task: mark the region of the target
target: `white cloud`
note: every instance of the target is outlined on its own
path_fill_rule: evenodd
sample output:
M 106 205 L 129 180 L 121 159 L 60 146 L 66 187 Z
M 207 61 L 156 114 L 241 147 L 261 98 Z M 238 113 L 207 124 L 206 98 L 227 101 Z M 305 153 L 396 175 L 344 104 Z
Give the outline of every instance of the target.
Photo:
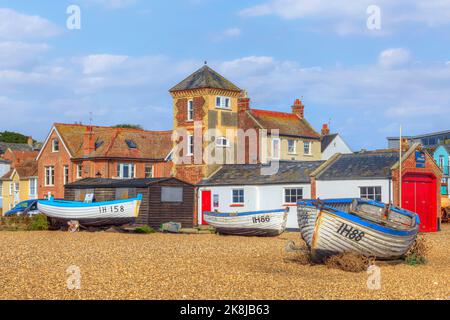
M 224 31 L 224 35 L 227 37 L 239 37 L 241 34 L 242 33 L 241 29 L 237 28 L 229 28 Z
M 27 64 L 37 60 L 39 56 L 49 50 L 49 46 L 46 44 L 36 44 L 21 42 L 13 42 L 8 41 L 4 42 L 0 42 L 0 70 L 3 68 L 16 68 Z
M 405 49 L 401 48 L 391 48 L 393 49 L 388 49 L 381 52 L 379 56 L 378 62 L 380 66 L 386 68 L 390 68 L 399 66 L 404 65 L 411 61 L 411 55 L 409 51 Z
M 123 64 L 128 58 L 128 56 L 120 55 L 99 54 L 97 55 L 90 55 L 82 59 L 83 69 L 83 74 L 92 74 L 108 72 L 115 68 L 116 68 Z
M 321 30 L 333 31 L 343 35 L 351 33 L 369 33 L 374 35 L 385 34 L 391 32 L 403 24 L 409 28 L 411 23 L 431 27 L 450 24 L 450 0 L 431 0 L 427 1 L 417 0 L 399 0 L 395 1 L 387 0 L 379 0 L 375 2 L 372 0 L 347 0 L 344 2 L 340 0 L 318 0 L 314 1 L 306 0 L 268 0 L 260 4 L 242 9 L 239 14 L 246 17 L 258 16 L 275 15 L 283 19 L 309 19 L 310 24 L 314 21 L 322 22 L 316 29 Z M 366 26 L 366 21 L 369 16 L 366 10 L 371 5 L 377 5 L 381 11 L 381 31 L 376 31 L 369 32 Z
M 86 3 L 91 4 L 98 5 L 104 7 L 104 8 L 113 10 L 114 9 L 119 9 L 131 6 L 136 4 L 139 0 L 84 0 Z
M 0 39 L 12 40 L 16 41 L 20 39 L 30 39 L 51 37 L 57 35 L 61 30 L 53 23 L 39 16 L 23 14 L 7 8 L 0 8 Z

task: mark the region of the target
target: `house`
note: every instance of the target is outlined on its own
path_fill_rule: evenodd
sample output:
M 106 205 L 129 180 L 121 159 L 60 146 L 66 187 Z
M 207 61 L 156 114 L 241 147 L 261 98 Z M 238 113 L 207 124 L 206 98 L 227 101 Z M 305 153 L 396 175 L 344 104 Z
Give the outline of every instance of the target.
M 169 90 L 173 99 L 174 121 L 174 133 L 180 137 L 174 141 L 174 175 L 181 179 L 195 184 L 210 176 L 224 164 L 235 164 L 258 163 L 276 160 L 305 160 L 316 161 L 321 159 L 321 147 L 320 136 L 305 119 L 304 114 L 305 109 L 300 100 L 296 100 L 292 109 L 292 113 L 263 110 L 250 108 L 250 100 L 246 95 L 244 91 L 209 67 L 205 65 Z M 238 134 L 242 132 L 246 133 L 241 140 Z M 184 145 L 184 149 L 177 148 L 180 144 Z M 200 136 L 196 135 L 196 126 Z
M 412 147 L 405 149 L 402 158 L 401 173 L 402 177 L 400 189 L 400 182 L 399 175 L 400 171 L 399 150 L 391 149 L 363 152 L 351 154 L 336 154 L 311 174 L 311 178 L 313 198 L 327 199 L 332 198 L 366 198 L 393 204 L 418 213 L 421 219 L 420 232 L 432 232 L 437 231 L 440 223 L 440 188 L 442 176 L 442 172 L 433 159 L 417 142 Z
M 441 144 L 450 144 L 450 130 L 435 132 L 431 133 L 412 136 L 405 136 L 401 138 L 407 139 L 408 143 L 411 145 L 414 143 L 420 143 L 423 147 L 433 149 L 437 147 Z M 399 148 L 399 136 L 395 137 L 387 137 L 388 143 L 388 148 Z
M 450 144 L 444 144 L 446 145 L 442 145 L 438 146 L 433 155 L 434 159 L 443 172 L 443 177 L 441 187 L 441 193 L 444 197 L 449 195 L 449 180 L 450 174 L 449 176 L 450 158 Z
M 348 145 L 338 133 L 331 134 L 329 128 L 328 124 L 324 124 L 322 128 L 321 135 L 321 144 L 322 160 L 328 160 L 334 155 L 338 153 L 343 154 L 349 154 L 354 153 Z
M 49 193 L 58 198 L 62 198 L 64 194 L 64 185 L 85 178 L 112 178 L 119 179 L 169 177 L 171 173 L 171 162 L 167 158 L 172 147 L 171 131 L 148 131 L 136 129 L 93 126 L 74 124 L 55 124 L 50 131 L 37 158 L 39 180 L 38 189 L 40 197 L 47 197 Z
M 194 213 L 195 186 L 174 178 L 123 179 L 125 180 L 97 178 L 88 178 L 65 185 L 65 199 L 75 201 L 84 201 L 86 194 L 94 194 L 94 201 L 109 201 L 119 199 L 136 197 L 138 194 L 142 194 L 143 198 L 136 223 L 140 225 L 148 225 L 157 230 L 163 223 L 175 221 L 182 224 L 183 228 L 191 228 L 197 224 L 196 216 Z
M 280 161 L 277 172 L 269 175 L 264 174 L 264 169 L 269 165 L 263 164 L 229 165 L 225 165 L 213 175 L 199 184 L 198 197 L 198 220 L 200 224 L 204 224 L 203 213 L 208 211 L 231 212 L 242 212 L 277 209 L 288 207 L 289 211 L 287 229 L 298 229 L 296 202 L 302 199 L 310 199 L 312 195 L 310 174 L 321 165 L 324 161 Z
M 37 181 L 38 177 L 37 166 L 37 162 L 33 159 L 25 159 L 18 164 L 8 172 L 1 177 L 0 181 L 2 188 L 3 208 L 3 213 L 11 209 L 20 202 L 37 198 Z
M 0 142 L 0 155 L 2 155 L 9 149 L 13 150 L 14 151 L 35 151 L 40 149 L 41 145 L 40 143 L 37 143 L 33 141 L 32 137 L 28 137 L 28 139 L 27 143 L 14 143 Z
M 4 159 L 0 158 L 0 177 L 3 177 L 6 173 L 10 171 L 11 166 L 11 162 Z M 0 213 L 2 213 L 3 203 L 3 185 L 0 180 Z

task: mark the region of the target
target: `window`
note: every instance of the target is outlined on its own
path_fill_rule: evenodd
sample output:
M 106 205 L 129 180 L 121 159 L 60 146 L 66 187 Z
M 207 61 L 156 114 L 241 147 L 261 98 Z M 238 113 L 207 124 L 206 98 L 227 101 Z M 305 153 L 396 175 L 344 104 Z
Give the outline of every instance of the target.
M 439 158 L 439 166 L 442 170 L 444 167 L 444 156 L 440 155 Z
M 84 202 L 86 199 L 86 195 L 90 194 L 94 194 L 95 192 L 95 190 L 93 189 L 78 189 L 76 190 L 75 191 L 75 201 Z
M 9 194 L 11 197 L 14 191 L 14 185 L 11 181 L 9 190 Z
M 52 152 L 58 152 L 59 150 L 59 140 L 55 138 L 55 139 L 52 140 Z
M 296 141 L 294 140 L 288 140 L 288 153 L 291 154 L 296 154 Z
M 188 135 L 187 138 L 187 156 L 192 156 L 194 152 L 194 139 L 193 135 Z
M 116 200 L 120 200 L 132 198 L 136 196 L 136 189 L 134 188 L 117 188 L 115 192 L 115 198 Z
M 69 166 L 65 165 L 67 166 L 64 166 L 63 170 L 64 184 L 65 185 L 69 183 Z
M 118 164 L 117 169 L 118 178 L 127 179 L 135 178 L 135 165 L 131 163 L 122 164 L 124 163 L 120 164 Z
M 161 202 L 183 202 L 183 188 L 181 187 L 162 187 L 161 190 Z
M 284 202 L 287 204 L 296 204 L 298 201 L 303 199 L 303 189 L 301 188 L 287 188 L 285 189 L 284 190 Z
M 304 155 L 311 155 L 311 142 L 304 142 Z
M 235 204 L 244 204 L 244 189 L 236 189 L 232 190 L 232 202 Z
M 272 141 L 272 158 L 277 160 L 280 159 L 280 139 L 276 138 L 275 137 Z
M 127 140 L 125 141 L 128 147 L 128 148 L 133 149 L 137 149 L 137 144 L 132 140 Z
M 229 97 L 222 97 L 218 96 L 217 98 L 216 96 L 216 108 L 226 109 L 230 109 L 231 107 L 231 101 Z
M 153 178 L 154 176 L 154 172 L 153 174 L 154 169 L 153 165 L 146 165 L 145 168 L 145 178 Z
M 360 194 L 361 198 L 370 200 L 381 201 L 382 200 L 381 187 L 360 187 Z
M 45 167 L 45 186 L 54 186 L 55 177 L 54 172 L 55 174 L 54 167 L 52 166 L 48 166 L 50 167 Z
M 193 100 L 189 100 L 188 102 L 187 113 L 187 120 L 189 121 L 193 121 L 194 115 L 194 104 Z
M 228 147 L 230 146 L 229 143 L 228 139 L 225 137 L 219 137 L 217 138 L 216 139 L 216 146 L 219 147 Z
M 35 178 L 31 178 L 29 181 L 29 193 L 30 197 L 35 197 L 37 194 L 37 179 Z
M 83 175 L 83 168 L 82 164 L 78 164 L 77 167 L 77 179 L 81 179 Z

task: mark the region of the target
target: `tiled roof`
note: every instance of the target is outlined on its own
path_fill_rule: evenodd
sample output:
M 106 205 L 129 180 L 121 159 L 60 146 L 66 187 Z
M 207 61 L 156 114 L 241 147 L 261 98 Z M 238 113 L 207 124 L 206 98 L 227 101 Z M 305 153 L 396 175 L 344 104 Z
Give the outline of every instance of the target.
M 92 126 L 92 138 L 96 143 L 96 149 L 88 156 L 91 158 L 97 157 L 104 158 L 139 158 L 159 160 L 166 158 L 172 148 L 172 141 L 171 139 L 172 131 L 149 131 L 126 128 L 119 128 Z M 83 145 L 84 135 L 88 130 L 89 126 L 69 124 L 54 124 L 62 138 L 69 151 L 74 158 L 84 158 Z M 127 143 L 127 140 L 134 142 L 137 148 L 130 148 Z
M 14 168 L 13 168 L 2 177 L 1 176 L 1 180 L 8 180 L 12 177 L 11 176 L 14 171 L 15 170 L 21 179 L 27 179 L 31 177 L 37 177 L 38 175 L 38 168 L 37 163 L 38 162 L 33 159 L 26 159 L 26 160 L 22 162 Z
M 277 112 L 273 111 L 253 109 L 249 109 L 247 112 L 255 119 L 257 123 L 265 129 L 269 130 L 274 129 L 279 129 L 280 135 L 295 136 L 308 138 L 319 139 L 320 138 L 320 134 L 316 132 L 308 122 L 304 118 L 300 118 L 296 115 L 292 113 Z
M 86 178 L 66 185 L 65 188 L 72 189 L 100 188 L 143 188 L 155 183 L 172 179 L 176 178 L 158 178 L 124 179 L 118 179 L 96 178 Z
M 27 144 L 17 143 L 12 143 L 0 142 L 0 154 L 4 154 L 9 147 L 12 150 L 25 151 L 32 151 L 33 149 L 33 147 Z
M 202 181 L 201 185 L 252 185 L 298 183 L 310 183 L 310 174 L 321 165 L 325 161 L 280 161 L 278 171 L 272 175 L 263 175 L 261 170 L 265 166 L 261 164 L 243 165 L 225 165 L 216 173 L 208 179 Z
M 338 135 L 339 134 L 327 134 L 329 135 L 322 136 L 321 145 L 321 150 L 323 153 L 326 149 Z
M 204 88 L 208 88 L 221 89 L 235 91 L 242 91 L 242 90 L 218 73 L 205 65 L 182 81 L 171 89 L 170 88 L 170 92 L 187 90 Z
M 382 150 L 340 155 L 334 160 L 330 160 L 330 163 L 316 175 L 317 180 L 350 180 L 373 179 L 384 179 L 390 177 L 391 173 L 391 168 L 399 161 L 399 152 L 388 148 L 388 150 Z
M 38 155 L 38 151 L 25 151 L 8 149 L 11 151 L 5 153 L 3 156 L 5 160 L 6 160 L 10 161 L 13 167 L 17 167 L 17 166 L 25 161 L 30 160 L 34 161 Z

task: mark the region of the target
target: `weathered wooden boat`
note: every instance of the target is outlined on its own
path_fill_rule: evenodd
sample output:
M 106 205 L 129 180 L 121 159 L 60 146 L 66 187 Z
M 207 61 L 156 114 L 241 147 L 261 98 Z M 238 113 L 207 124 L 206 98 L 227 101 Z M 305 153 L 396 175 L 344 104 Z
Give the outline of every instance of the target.
M 330 200 L 308 200 L 298 202 L 298 221 L 301 234 L 311 251 L 312 258 L 316 261 L 320 261 L 327 257 L 345 252 L 353 252 L 383 260 L 394 260 L 403 256 L 413 244 L 417 236 L 420 222 L 419 216 L 415 213 L 389 205 L 374 201 L 359 199 L 332 199 Z
M 276 236 L 284 232 L 286 228 L 288 213 L 288 209 L 279 209 L 275 210 L 257 211 L 236 213 L 204 212 L 204 220 L 210 225 L 216 228 L 217 232 L 221 234 L 247 236 Z
M 136 198 L 103 202 L 94 202 L 90 203 L 73 201 L 56 200 L 52 199 L 48 200 L 38 200 L 38 210 L 53 220 L 66 225 L 70 221 L 78 221 L 80 225 L 87 227 L 118 226 L 133 223 L 138 216 L 140 205 L 142 200 L 142 196 L 140 193 Z

